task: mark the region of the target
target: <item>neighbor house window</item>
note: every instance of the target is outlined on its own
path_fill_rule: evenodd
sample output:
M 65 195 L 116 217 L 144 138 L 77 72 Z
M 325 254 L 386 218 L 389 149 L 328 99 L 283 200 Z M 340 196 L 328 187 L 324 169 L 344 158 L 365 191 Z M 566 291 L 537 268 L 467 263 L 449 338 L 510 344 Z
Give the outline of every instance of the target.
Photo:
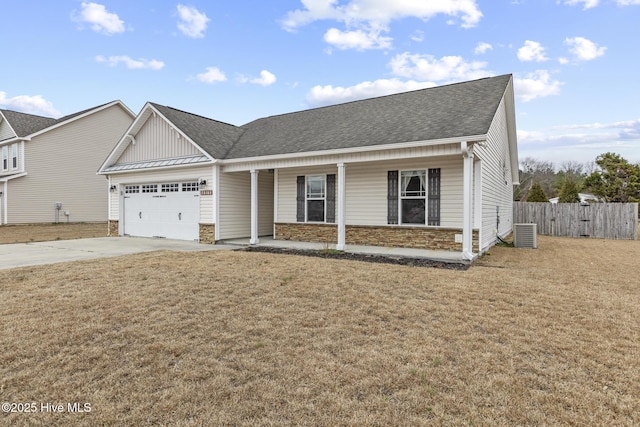
M 12 167 L 13 169 L 17 169 L 18 165 L 18 146 L 17 144 L 13 144 L 12 147 Z
M 336 174 L 329 174 L 327 175 L 297 176 L 297 212 L 296 217 L 297 222 L 314 222 L 335 223 L 335 216 Z
M 440 168 L 435 169 L 399 171 L 388 171 L 387 175 L 388 185 L 388 195 L 387 220 L 388 224 L 408 224 L 440 226 Z
M 7 146 L 3 146 L 2 149 L 2 170 L 8 170 L 8 148 Z

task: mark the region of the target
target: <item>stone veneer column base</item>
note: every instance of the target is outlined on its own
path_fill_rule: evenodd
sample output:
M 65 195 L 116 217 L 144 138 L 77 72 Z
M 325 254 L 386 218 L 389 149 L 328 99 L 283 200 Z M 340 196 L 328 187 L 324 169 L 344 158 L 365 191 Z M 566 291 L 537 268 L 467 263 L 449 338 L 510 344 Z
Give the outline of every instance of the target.
M 199 243 L 206 244 L 215 244 L 215 224 L 204 224 L 200 223 L 199 226 Z
M 118 237 L 119 235 L 119 221 L 117 220 L 108 220 L 108 232 L 107 236 L 110 237 Z
M 462 235 L 462 229 L 454 228 L 432 227 L 394 226 L 364 226 L 346 225 L 346 245 L 355 245 L 411 248 L 431 250 L 462 251 L 462 243 L 455 243 L 455 235 Z M 285 223 L 276 223 L 276 240 L 290 240 L 333 244 L 337 242 L 337 226 L 332 224 Z M 478 230 L 473 230 L 473 251 L 478 253 Z

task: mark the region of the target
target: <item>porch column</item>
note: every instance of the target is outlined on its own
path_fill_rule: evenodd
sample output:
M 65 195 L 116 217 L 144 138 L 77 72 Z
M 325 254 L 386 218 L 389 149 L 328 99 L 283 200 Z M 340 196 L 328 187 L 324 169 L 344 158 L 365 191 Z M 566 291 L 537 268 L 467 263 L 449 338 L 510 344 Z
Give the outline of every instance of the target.
M 336 249 L 339 250 L 345 250 L 346 246 L 345 242 L 346 238 L 346 226 L 345 222 L 346 214 L 346 200 L 345 169 L 345 163 L 338 163 L 337 186 L 337 218 L 338 230 L 337 228 L 338 235 Z
M 251 231 L 250 244 L 254 245 L 259 243 L 258 234 L 258 171 L 254 169 L 250 170 L 251 176 Z
M 214 224 L 214 242 L 220 241 L 220 232 L 221 230 L 219 218 L 220 218 L 220 190 L 219 192 L 220 184 L 220 164 L 214 164 L 212 170 L 211 184 L 211 188 L 213 192 L 213 196 L 212 201 L 213 205 L 212 207 L 213 215 L 212 220 Z
M 461 146 L 463 157 L 463 237 L 462 258 L 465 260 L 474 260 L 473 247 L 473 196 L 474 162 L 473 145 L 463 140 Z

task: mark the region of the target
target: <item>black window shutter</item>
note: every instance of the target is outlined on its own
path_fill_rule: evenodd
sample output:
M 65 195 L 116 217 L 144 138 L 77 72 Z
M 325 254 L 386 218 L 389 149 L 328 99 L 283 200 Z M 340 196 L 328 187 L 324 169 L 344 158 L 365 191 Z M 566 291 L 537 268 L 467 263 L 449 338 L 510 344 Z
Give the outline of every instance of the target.
M 388 224 L 398 224 L 398 170 L 394 171 L 388 171 Z
M 435 226 L 440 226 L 440 198 L 441 176 L 441 169 L 428 169 L 428 225 Z
M 336 174 L 328 174 L 326 177 L 326 223 L 335 223 L 336 191 Z
M 297 176 L 297 222 L 305 222 L 305 176 Z

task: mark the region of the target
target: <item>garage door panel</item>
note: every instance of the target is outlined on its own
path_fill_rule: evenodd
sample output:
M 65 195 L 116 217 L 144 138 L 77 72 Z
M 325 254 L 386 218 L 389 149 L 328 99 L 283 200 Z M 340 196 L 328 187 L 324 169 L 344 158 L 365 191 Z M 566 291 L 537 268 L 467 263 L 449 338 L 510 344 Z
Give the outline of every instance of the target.
M 159 237 L 186 240 L 198 240 L 199 234 L 199 193 L 197 189 L 197 182 L 189 182 L 187 186 L 180 183 L 141 185 L 139 192 L 135 192 L 135 185 L 125 187 L 124 210 L 125 223 L 124 228 L 125 234 L 133 236 L 150 237 Z M 127 187 L 131 192 L 127 193 Z

